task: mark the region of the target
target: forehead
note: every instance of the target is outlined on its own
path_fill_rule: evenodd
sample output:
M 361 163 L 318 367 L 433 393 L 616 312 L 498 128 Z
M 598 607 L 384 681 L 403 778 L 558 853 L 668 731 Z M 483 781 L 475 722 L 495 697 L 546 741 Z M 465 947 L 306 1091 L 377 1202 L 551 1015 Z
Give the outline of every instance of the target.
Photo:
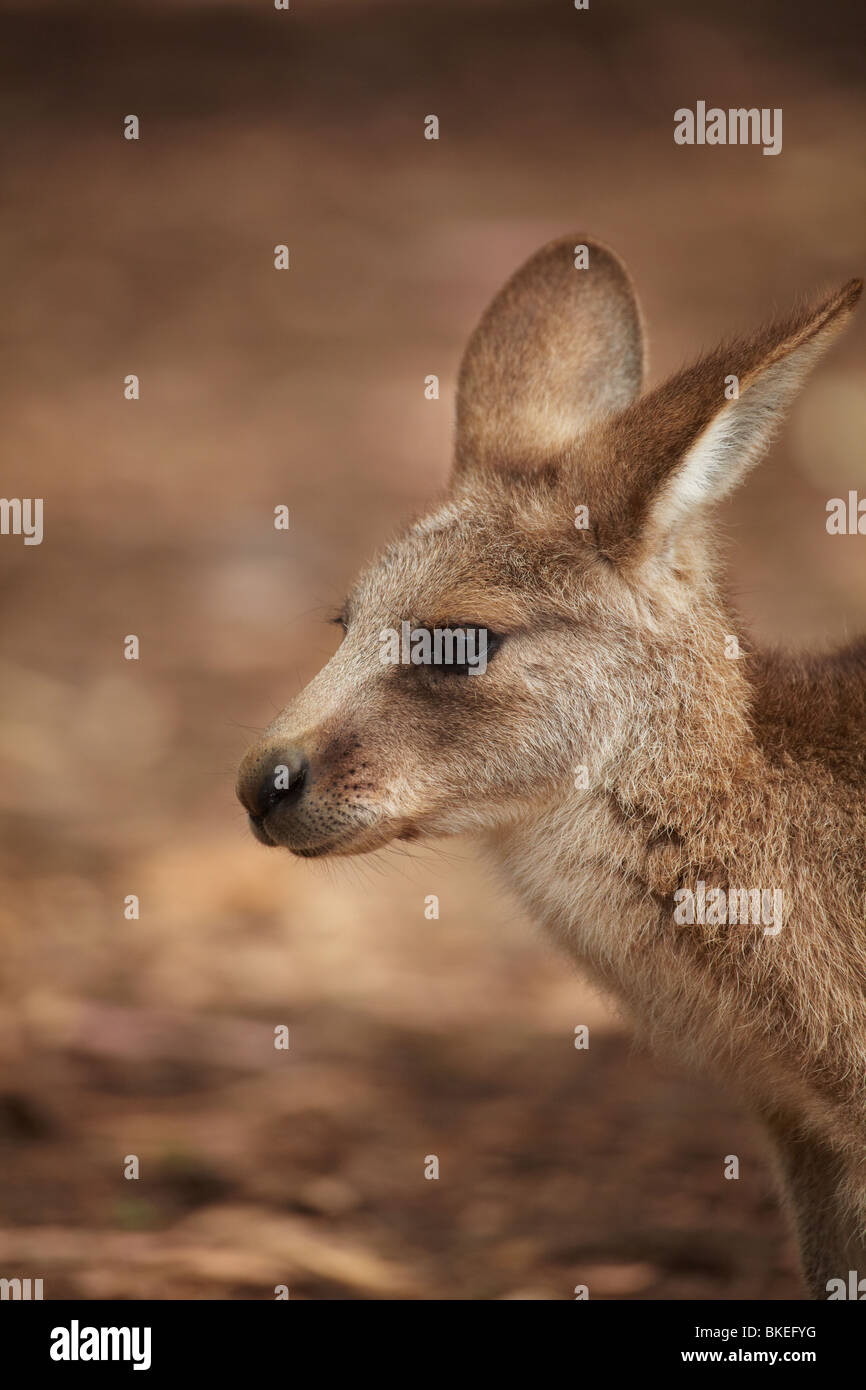
M 359 576 L 348 598 L 352 616 L 398 615 L 437 625 L 476 619 L 491 625 L 514 625 L 573 598 L 574 586 L 589 564 L 588 549 L 563 508 L 527 509 L 519 499 L 492 494 L 453 498 L 415 521 Z

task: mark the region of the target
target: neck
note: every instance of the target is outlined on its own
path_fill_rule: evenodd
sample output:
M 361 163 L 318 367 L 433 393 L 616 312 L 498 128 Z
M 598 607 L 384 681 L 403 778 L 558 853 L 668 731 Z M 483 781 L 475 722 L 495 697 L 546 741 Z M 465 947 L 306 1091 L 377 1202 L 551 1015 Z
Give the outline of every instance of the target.
M 862 978 L 862 912 L 866 883 L 862 854 L 864 827 L 862 783 L 854 783 L 850 749 L 859 737 L 861 766 L 866 759 L 862 719 L 840 720 L 832 743 L 849 749 L 847 781 L 822 745 L 797 743 L 815 691 L 804 685 L 803 669 L 776 662 L 748 655 L 736 663 L 723 656 L 726 619 L 720 611 L 717 635 L 701 642 L 693 632 L 652 668 L 661 671 L 640 723 L 585 791 L 566 790 L 491 839 L 491 852 L 527 910 L 643 1021 L 644 1030 L 682 1055 L 735 1070 L 759 1107 L 783 1102 L 794 1109 L 817 1106 L 828 1086 L 843 1090 L 857 1075 L 846 1057 L 829 1081 L 820 1071 L 831 1040 L 832 1007 L 815 1008 L 815 990 L 828 991 L 827 980 L 848 979 L 864 1027 L 866 1009 L 855 981 Z M 718 925 L 706 918 L 683 926 L 674 912 L 685 888 L 699 894 L 701 883 L 729 895 L 780 894 L 779 931 L 768 936 L 756 919 Z M 845 685 L 853 662 L 864 667 L 857 679 L 862 704 L 866 646 L 818 666 L 813 680 Z M 788 1036 L 796 1066 L 766 1047 L 766 1038 Z M 759 679 L 746 681 L 747 662 Z

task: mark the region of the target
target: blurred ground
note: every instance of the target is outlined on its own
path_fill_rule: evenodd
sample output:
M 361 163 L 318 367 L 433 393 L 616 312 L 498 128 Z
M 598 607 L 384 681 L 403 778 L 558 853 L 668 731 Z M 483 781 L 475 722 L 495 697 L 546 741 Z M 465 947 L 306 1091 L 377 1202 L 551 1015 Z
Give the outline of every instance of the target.
M 446 479 L 454 376 L 465 336 L 499 281 L 545 238 L 577 227 L 610 241 L 631 264 L 649 320 L 653 381 L 719 338 L 864 269 L 861 90 L 851 5 L 591 5 L 308 5 L 246 5 L 2 6 L 4 347 L 3 495 L 45 497 L 45 544 L 2 538 L 0 934 L 4 1012 L 0 1021 L 0 1274 L 44 1277 L 47 1297 L 270 1297 L 277 1282 L 301 1298 L 568 1298 L 580 1282 L 596 1297 L 795 1298 L 800 1287 L 757 1135 L 727 1097 L 632 1050 L 627 1029 L 484 878 L 468 843 L 327 868 L 268 854 L 249 839 L 231 787 L 244 746 L 326 658 L 336 639 L 321 620 L 363 558 Z M 773 455 L 724 514 L 739 606 L 761 637 L 800 644 L 833 641 L 866 625 L 863 539 L 825 535 L 825 500 L 865 486 L 862 321 L 819 370 Z M 697 100 L 784 108 L 784 153 L 673 146 L 672 111 Z M 291 271 L 272 270 L 273 245 L 291 245 Z M 121 660 L 125 634 L 140 635 L 141 662 Z M 141 141 L 120 138 L 126 113 L 141 116 Z M 723 1180 L 724 1155 L 740 1155 L 741 1181 Z M 441 141 L 422 140 L 426 114 L 440 115 Z M 140 375 L 141 401 L 123 401 L 123 378 Z M 287 535 L 270 524 L 277 503 L 292 509 Z M 571 1045 L 577 1023 L 592 1025 L 590 1051 Z M 441 401 L 424 400 L 424 376 L 440 374 Z M 424 920 L 425 894 L 440 894 L 441 920 Z M 123 1180 L 124 1155 L 140 1156 L 140 1181 Z M 123 919 L 128 893 L 141 895 L 141 920 Z M 278 1023 L 292 1029 L 288 1053 L 271 1044 Z M 428 1153 L 440 1156 L 440 1181 L 422 1178 Z

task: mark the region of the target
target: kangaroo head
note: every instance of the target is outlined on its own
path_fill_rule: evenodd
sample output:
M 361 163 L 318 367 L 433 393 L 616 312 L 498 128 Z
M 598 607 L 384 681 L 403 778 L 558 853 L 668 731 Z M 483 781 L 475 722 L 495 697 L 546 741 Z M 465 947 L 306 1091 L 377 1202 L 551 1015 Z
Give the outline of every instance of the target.
M 709 505 L 727 493 L 759 458 L 809 366 L 849 315 L 862 288 L 856 280 L 817 306 L 726 346 L 642 397 L 644 338 L 635 294 L 622 263 L 605 247 L 574 236 L 547 245 L 526 263 L 495 298 L 470 339 L 459 375 L 455 462 L 449 496 L 402 535 L 355 581 L 340 614 L 343 642 L 323 670 L 277 718 L 242 763 L 237 790 L 258 839 L 307 857 L 367 852 L 395 839 L 493 829 L 513 822 L 537 804 L 573 794 L 576 768 L 592 768 L 596 780 L 645 740 L 649 720 L 676 722 L 676 681 L 704 680 L 708 724 L 725 716 L 736 664 L 725 660 L 722 620 L 715 599 Z

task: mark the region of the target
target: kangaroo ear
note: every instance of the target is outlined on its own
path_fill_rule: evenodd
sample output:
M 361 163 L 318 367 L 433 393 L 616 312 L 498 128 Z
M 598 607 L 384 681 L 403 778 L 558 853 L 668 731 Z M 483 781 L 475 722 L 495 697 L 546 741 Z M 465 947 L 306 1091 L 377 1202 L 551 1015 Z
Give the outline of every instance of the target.
M 472 335 L 462 361 L 458 383 L 455 473 L 490 467 L 516 472 L 533 471 L 570 443 L 593 420 L 624 408 L 640 394 L 643 376 L 644 338 L 636 297 L 624 266 L 608 248 L 577 233 L 557 240 L 542 248 L 513 275 L 489 306 Z
M 853 280 L 816 307 L 805 309 L 749 338 L 726 345 L 679 374 L 628 409 L 595 437 L 588 462 L 593 495 L 599 499 L 596 533 L 600 547 L 611 560 L 622 561 L 664 550 L 691 518 L 732 490 L 763 454 L 810 367 L 847 322 L 861 294 L 862 280 Z

